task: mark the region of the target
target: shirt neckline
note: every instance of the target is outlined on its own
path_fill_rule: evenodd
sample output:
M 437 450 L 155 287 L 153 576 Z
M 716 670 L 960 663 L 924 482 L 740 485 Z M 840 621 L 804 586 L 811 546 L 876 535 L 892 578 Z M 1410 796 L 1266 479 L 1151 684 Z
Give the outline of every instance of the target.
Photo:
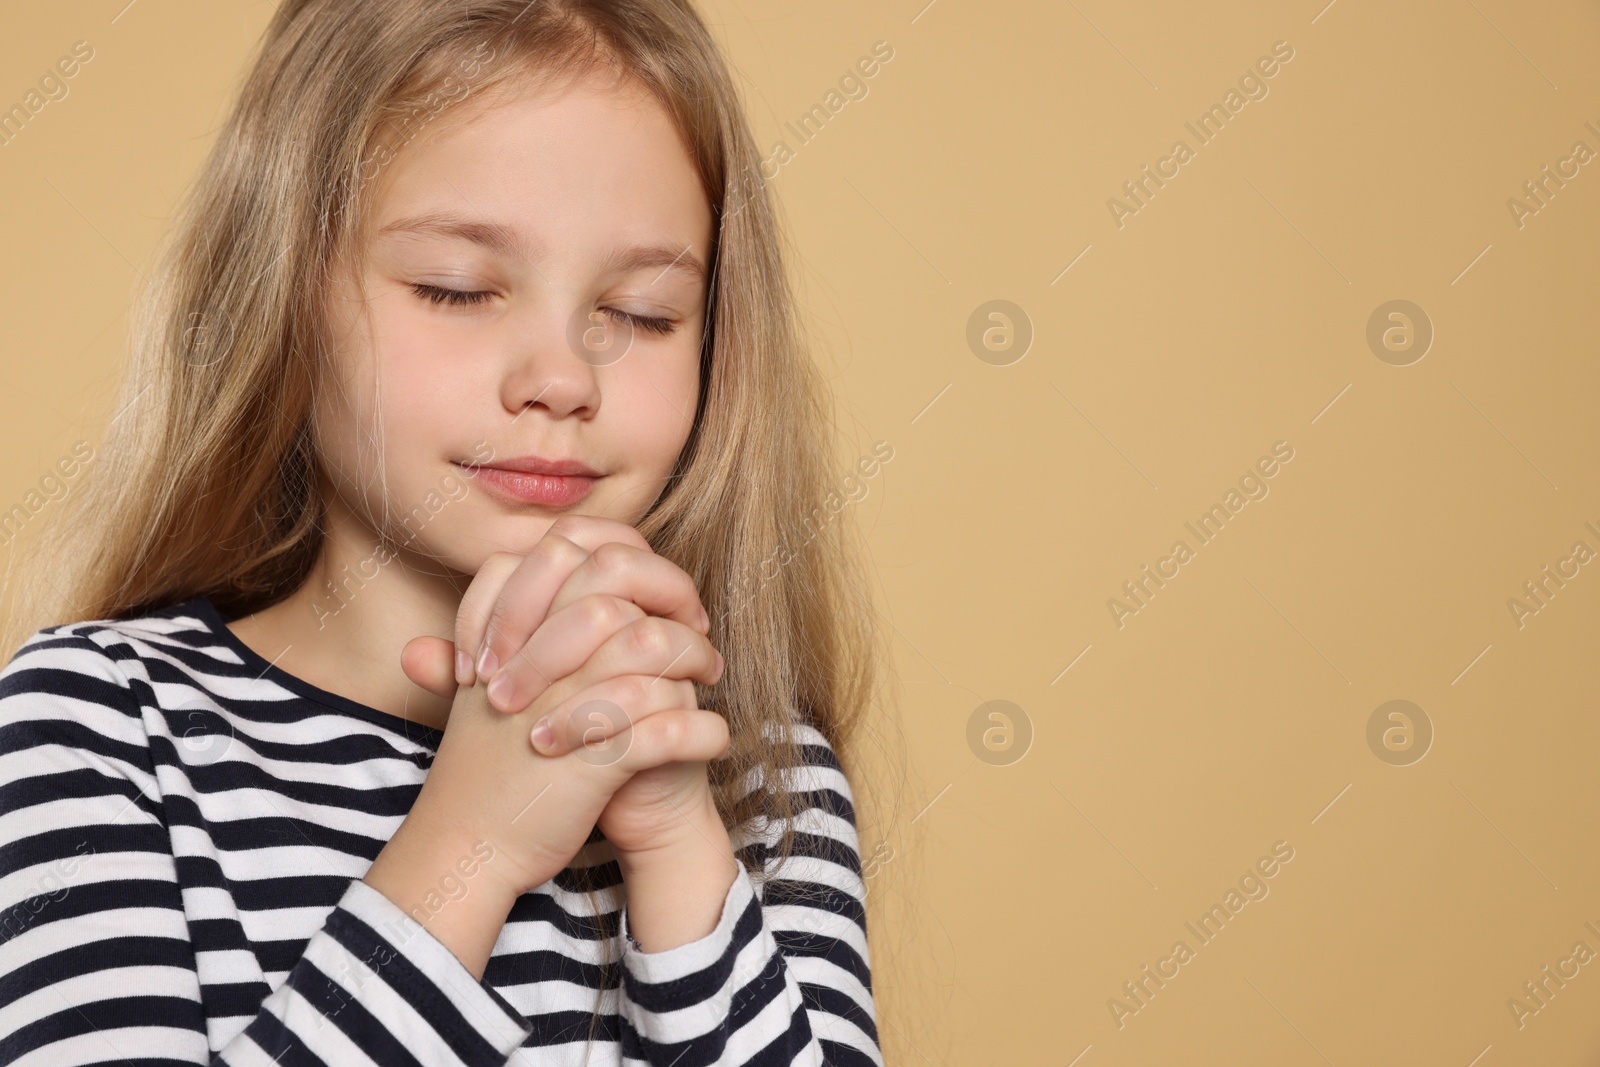
M 312 684 L 267 660 L 239 638 L 225 623 L 233 620 L 225 618 L 206 594 L 200 594 L 178 606 L 179 610 L 191 613 L 200 618 L 214 638 L 232 650 L 259 678 L 267 678 L 298 695 L 324 706 L 338 713 L 372 723 L 436 751 L 443 736 L 443 730 L 377 709 Z

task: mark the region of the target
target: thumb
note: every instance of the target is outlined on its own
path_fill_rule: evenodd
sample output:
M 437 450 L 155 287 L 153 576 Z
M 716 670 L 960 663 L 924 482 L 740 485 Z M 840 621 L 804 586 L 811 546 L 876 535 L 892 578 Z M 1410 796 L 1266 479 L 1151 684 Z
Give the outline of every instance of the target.
M 434 636 L 420 636 L 409 641 L 402 651 L 401 666 L 408 678 L 423 689 L 442 697 L 454 697 L 458 688 L 454 673 L 454 642 Z

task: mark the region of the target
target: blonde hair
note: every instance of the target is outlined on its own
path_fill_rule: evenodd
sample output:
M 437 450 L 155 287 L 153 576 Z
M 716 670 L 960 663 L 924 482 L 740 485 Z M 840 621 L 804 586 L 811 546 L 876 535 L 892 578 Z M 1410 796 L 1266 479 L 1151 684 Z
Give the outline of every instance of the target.
M 453 104 L 515 77 L 557 78 L 608 69 L 647 88 L 680 129 L 713 210 L 715 241 L 698 416 L 663 494 L 636 526 L 653 548 L 692 576 L 713 619 L 711 639 L 727 658 L 727 674 L 701 701 L 727 715 L 731 751 L 710 768 L 720 811 L 730 828 L 752 818 L 784 825 L 778 862 L 791 853 L 793 807 L 780 768 L 802 762 L 785 726 L 796 713 L 823 732 L 849 770 L 852 738 L 872 697 L 883 652 L 850 523 L 828 521 L 834 427 L 822 380 L 797 327 L 778 225 L 753 138 L 718 47 L 686 0 L 285 0 L 138 299 L 120 413 L 107 426 L 97 470 L 45 520 L 53 523 L 9 582 L 8 649 L 54 622 L 127 617 L 204 592 L 227 616 L 249 614 L 287 597 L 306 581 L 323 545 L 322 508 L 312 414 L 322 350 L 321 297 L 341 261 L 360 262 L 371 177 L 417 130 Z M 735 801 L 756 775 L 765 786 Z

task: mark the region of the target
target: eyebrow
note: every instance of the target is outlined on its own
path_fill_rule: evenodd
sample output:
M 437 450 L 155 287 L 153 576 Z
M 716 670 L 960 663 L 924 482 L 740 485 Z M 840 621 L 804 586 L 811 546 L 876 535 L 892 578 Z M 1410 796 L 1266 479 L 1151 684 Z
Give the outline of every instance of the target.
M 532 261 L 531 248 L 516 229 L 501 223 L 473 220 L 443 213 L 431 213 L 398 219 L 379 229 L 379 236 L 391 234 L 412 234 L 463 239 L 480 245 L 504 257 Z M 687 244 L 680 251 L 664 245 L 641 245 L 614 249 L 601 264 L 602 271 L 629 271 L 655 267 L 677 270 L 704 284 L 707 274 L 704 263 L 691 252 Z

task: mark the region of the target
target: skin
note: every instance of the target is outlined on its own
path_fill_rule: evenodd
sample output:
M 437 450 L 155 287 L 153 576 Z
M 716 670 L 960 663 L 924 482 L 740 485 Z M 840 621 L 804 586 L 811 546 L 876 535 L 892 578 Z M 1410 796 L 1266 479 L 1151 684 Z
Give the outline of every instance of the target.
M 497 710 L 514 713 L 591 652 L 600 637 L 580 626 L 584 598 L 616 597 L 631 608 L 612 623 L 651 615 L 677 620 L 656 652 L 695 650 L 666 681 L 692 697 L 691 677 L 709 684 L 721 676 L 721 657 L 703 640 L 708 624 L 692 582 L 653 554 L 631 526 L 656 501 L 690 433 L 696 404 L 707 283 L 684 263 L 709 264 L 713 219 L 692 160 L 665 111 L 639 88 L 604 76 L 554 91 L 528 81 L 466 102 L 428 123 L 375 177 L 368 263 L 361 278 L 342 276 L 326 297 L 324 381 L 314 415 L 327 512 L 324 550 L 310 578 L 294 595 L 228 626 L 248 646 L 302 680 L 393 715 L 443 729 L 461 694 L 480 694 L 490 679 L 456 666 L 457 643 L 480 668 L 484 636 L 500 634 L 498 662 L 517 668 L 513 698 Z M 598 820 L 623 865 L 633 934 L 657 952 L 709 933 L 738 865 L 710 799 L 703 762 L 673 762 L 641 770 L 619 788 Z M 461 466 L 528 454 L 580 460 L 603 475 L 585 499 L 561 509 L 516 502 Z M 406 908 L 462 848 L 409 821 L 366 878 Z M 510 901 L 491 897 L 482 916 L 458 908 L 428 925 L 479 975 Z M 607 326 L 625 339 L 619 313 L 669 319 L 669 333 L 634 326 L 620 359 L 575 348 L 571 326 Z M 527 252 L 490 248 L 484 241 L 399 225 L 424 214 L 506 227 Z M 416 284 L 490 295 L 480 304 L 440 303 L 414 291 Z M 655 263 L 618 269 L 607 260 L 638 245 L 665 250 Z M 583 666 L 597 677 L 624 668 L 614 641 Z M 555 744 L 525 751 L 530 762 L 572 751 L 574 734 L 560 728 Z M 371 575 L 384 545 L 380 533 L 405 546 Z M 545 673 L 530 668 L 537 648 Z M 428 827 L 448 822 L 430 810 Z

